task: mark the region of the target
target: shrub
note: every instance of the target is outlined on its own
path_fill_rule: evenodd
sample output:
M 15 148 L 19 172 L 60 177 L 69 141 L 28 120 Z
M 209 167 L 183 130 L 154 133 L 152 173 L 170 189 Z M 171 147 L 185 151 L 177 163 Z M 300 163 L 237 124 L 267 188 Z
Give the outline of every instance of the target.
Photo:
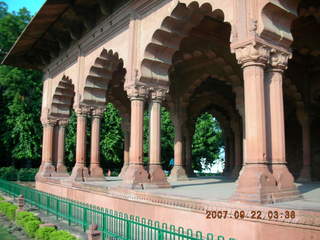
M 21 168 L 18 172 L 18 180 L 23 181 L 35 181 L 35 176 L 38 170 L 39 169 L 33 168 Z
M 11 181 L 16 181 L 17 179 L 18 172 L 17 171 L 14 167 L 10 166 L 12 167 L 6 167 L 0 168 L 0 178 Z
M 30 212 L 20 211 L 22 212 L 18 212 L 16 216 L 16 221 L 17 225 L 22 227 L 24 228 L 26 223 L 30 221 L 35 221 L 35 220 L 39 221 L 39 218 L 32 213 Z
M 32 221 L 27 221 L 24 225 L 24 229 L 28 236 L 33 238 L 34 237 L 37 230 L 38 230 L 39 226 L 42 223 L 38 220 L 30 220 Z
M 10 203 L 3 201 L 1 202 L 0 203 L 0 212 L 7 216 L 10 220 L 14 220 L 15 218 L 15 213 L 17 208 L 18 207 Z
M 49 240 L 50 238 L 50 234 L 55 231 L 56 231 L 54 227 L 41 227 L 36 231 L 35 236 L 36 240 Z
M 4 199 L 0 194 L 0 201 L 4 200 Z
M 50 236 L 49 240 L 77 240 L 77 238 L 69 233 L 69 232 L 61 230 L 57 231 L 53 231 L 50 235 Z
M 13 221 L 14 219 L 15 221 L 16 211 L 18 207 L 12 204 L 11 203 L 11 207 L 10 205 L 6 210 L 6 215 L 9 219 L 9 220 Z

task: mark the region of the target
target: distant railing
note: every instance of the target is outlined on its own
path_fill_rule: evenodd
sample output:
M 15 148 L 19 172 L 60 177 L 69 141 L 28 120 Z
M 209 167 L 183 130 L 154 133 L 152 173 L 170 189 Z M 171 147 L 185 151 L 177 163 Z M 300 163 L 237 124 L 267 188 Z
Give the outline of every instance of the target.
M 85 232 L 92 223 L 97 224 L 102 234 L 102 239 L 141 240 L 227 240 L 227 239 L 222 236 L 215 236 L 211 233 L 203 236 L 202 232 L 175 226 L 146 219 L 103 208 L 67 199 L 28 187 L 4 180 L 0 179 L 0 190 L 5 193 L 13 197 L 16 197 L 22 194 L 24 196 L 25 202 L 47 212 L 47 214 L 52 214 L 59 218 L 67 221 L 69 225 L 74 224 L 81 226 Z M 237 240 L 233 238 L 230 238 L 228 240 Z

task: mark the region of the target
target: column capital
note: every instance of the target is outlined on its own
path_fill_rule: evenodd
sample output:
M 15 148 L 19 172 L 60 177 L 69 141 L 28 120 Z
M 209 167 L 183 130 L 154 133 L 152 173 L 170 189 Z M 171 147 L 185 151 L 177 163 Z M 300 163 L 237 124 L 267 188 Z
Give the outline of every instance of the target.
M 129 100 L 143 100 L 143 101 L 147 98 L 149 93 L 149 89 L 145 86 L 131 86 L 126 89 L 127 92 L 127 96 L 131 99 Z
M 85 116 L 89 115 L 91 111 L 91 107 L 89 106 L 83 105 L 79 105 L 81 106 L 77 106 L 75 109 L 75 113 L 76 111 L 77 116 Z
M 48 119 L 40 121 L 42 122 L 43 127 L 48 127 L 49 126 L 54 127 L 57 123 L 58 122 L 57 119 Z
M 275 71 L 282 72 L 287 69 L 288 64 L 288 60 L 292 57 L 292 53 L 291 53 L 287 51 L 281 51 L 277 49 L 272 48 L 270 54 L 269 62 L 270 68 L 269 67 L 268 71 Z
M 270 57 L 270 54 L 271 50 L 269 46 L 265 44 L 257 42 L 251 41 L 253 42 L 248 42 L 242 45 L 241 45 L 234 47 L 233 51 L 235 52 L 238 63 L 242 65 L 242 67 L 245 67 L 255 65 L 259 65 L 263 67 L 267 64 Z
M 67 126 L 69 122 L 68 119 L 62 119 L 58 120 L 58 123 L 57 123 L 59 127 L 66 127 Z
M 150 88 L 150 92 L 151 100 L 154 101 L 161 102 L 165 99 L 166 95 L 169 91 L 168 89 L 162 88 Z
M 105 107 L 95 107 L 97 108 L 93 108 L 92 111 L 92 116 L 96 118 L 102 118 L 103 114 L 105 110 Z

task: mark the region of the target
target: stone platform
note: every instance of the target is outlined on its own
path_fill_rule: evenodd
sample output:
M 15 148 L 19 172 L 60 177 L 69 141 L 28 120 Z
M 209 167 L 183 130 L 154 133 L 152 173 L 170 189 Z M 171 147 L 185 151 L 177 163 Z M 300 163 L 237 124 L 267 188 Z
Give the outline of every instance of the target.
M 78 183 L 71 183 L 62 178 L 51 178 L 47 181 L 39 181 L 35 184 L 37 189 L 64 197 L 127 213 L 175 225 L 202 231 L 204 233 L 212 232 L 216 235 L 224 235 L 226 240 L 232 237 L 238 240 L 291 239 L 299 240 L 306 239 L 320 240 L 320 182 L 305 184 L 296 184 L 303 195 L 303 199 L 287 202 L 263 205 L 246 204 L 228 201 L 235 189 L 237 183 L 222 177 L 214 177 L 192 178 L 188 181 L 172 182 L 172 188 L 156 189 L 134 190 L 119 188 L 122 179 L 115 177 L 107 177 L 106 181 Z M 206 218 L 210 211 L 214 214 L 220 211 L 222 215 Z M 240 210 L 245 214 L 244 218 L 239 217 Z M 293 215 L 285 217 L 288 213 Z

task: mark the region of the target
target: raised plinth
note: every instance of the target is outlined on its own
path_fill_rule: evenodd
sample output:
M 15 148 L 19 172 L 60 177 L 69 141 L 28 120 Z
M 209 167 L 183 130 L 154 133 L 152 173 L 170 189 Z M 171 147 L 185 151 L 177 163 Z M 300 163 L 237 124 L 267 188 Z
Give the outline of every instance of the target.
M 227 183 L 226 187 L 215 189 L 219 183 L 211 184 L 206 184 L 206 182 L 202 185 L 197 182 L 193 187 L 192 180 L 188 186 L 171 189 L 152 190 L 135 190 L 119 188 L 113 183 L 117 181 L 105 181 L 100 185 L 97 183 L 84 183 L 76 182 L 71 186 L 49 182 L 36 181 L 36 189 L 74 200 L 80 200 L 86 203 L 154 220 L 165 223 L 201 231 L 205 234 L 212 231 L 215 235 L 223 235 L 226 239 L 233 238 L 237 240 L 268 240 L 272 238 L 279 240 L 284 240 L 293 239 L 297 240 L 310 239 L 318 239 L 320 231 L 320 209 L 316 202 L 312 207 L 309 202 L 301 201 L 296 201 L 291 203 L 268 205 L 255 205 L 225 201 L 209 200 L 201 199 L 194 197 L 181 196 L 182 192 L 176 193 L 177 189 L 183 188 L 191 195 L 195 193 L 199 196 L 201 188 L 206 187 L 203 191 L 202 197 L 208 197 L 209 193 L 216 192 L 212 196 L 216 195 L 217 190 L 222 189 L 228 191 L 231 183 Z M 227 211 L 226 217 L 214 217 L 207 218 L 209 211 Z M 243 218 L 237 217 L 241 211 L 245 212 Z M 285 217 L 286 211 L 293 215 L 288 218 Z
M 56 177 L 69 177 L 69 174 L 66 167 L 63 165 L 57 165 L 57 167 L 56 171 L 53 176 Z
M 105 180 L 105 176 L 104 176 L 102 168 L 97 164 L 91 164 L 90 168 L 90 172 L 89 177 L 86 178 L 86 181 L 103 181 Z
M 50 163 L 44 162 L 46 163 L 43 163 L 40 167 L 38 172 L 35 177 L 36 179 L 44 177 L 44 178 L 53 176 L 55 173 L 55 167 Z

